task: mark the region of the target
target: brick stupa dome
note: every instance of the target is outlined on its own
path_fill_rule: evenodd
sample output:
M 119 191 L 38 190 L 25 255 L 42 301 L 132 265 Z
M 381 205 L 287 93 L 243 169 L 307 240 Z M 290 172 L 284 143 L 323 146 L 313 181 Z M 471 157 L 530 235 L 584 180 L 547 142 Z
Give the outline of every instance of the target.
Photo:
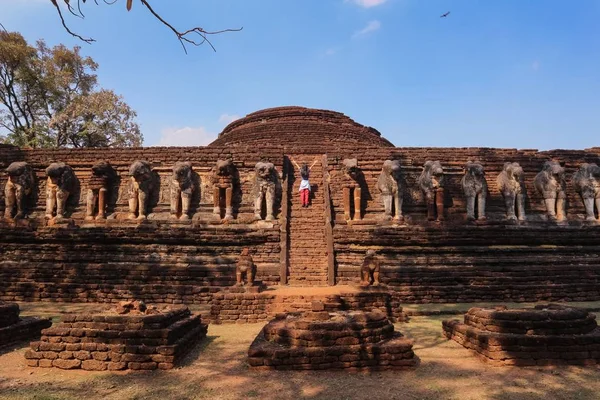
M 209 146 L 282 146 L 291 147 L 295 146 L 320 148 L 325 151 L 343 145 L 378 147 L 393 147 L 394 145 L 382 136 L 376 129 L 359 124 L 347 116 L 338 112 L 294 106 L 265 109 L 249 114 L 245 117 L 230 123 Z

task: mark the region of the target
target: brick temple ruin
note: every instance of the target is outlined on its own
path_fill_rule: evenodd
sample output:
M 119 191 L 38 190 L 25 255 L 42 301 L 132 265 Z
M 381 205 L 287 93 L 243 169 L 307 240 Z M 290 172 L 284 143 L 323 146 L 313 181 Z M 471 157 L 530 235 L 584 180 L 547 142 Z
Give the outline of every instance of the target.
M 212 305 L 211 319 L 237 322 L 265 320 L 284 310 L 274 303 L 310 308 L 310 295 L 293 301 L 298 292 L 285 293 L 284 286 L 315 288 L 340 300 L 344 294 L 326 292 L 328 286 L 345 287 L 354 292 L 364 276 L 363 261 L 368 250 L 375 250 L 378 270 L 366 270 L 370 292 L 384 297 L 391 318 L 401 303 L 505 301 L 587 301 L 600 299 L 600 227 L 597 223 L 599 149 L 546 151 L 485 148 L 397 148 L 374 129 L 359 124 L 341 113 L 297 107 L 284 107 L 257 111 L 228 125 L 214 142 L 204 147 L 135 148 L 29 149 L 0 145 L 0 249 L 0 301 L 109 302 L 137 299 L 152 303 Z M 225 291 L 236 284 L 236 265 L 245 247 L 253 261 L 257 286 L 276 290 L 237 293 Z M 311 206 L 302 208 L 298 192 L 303 164 L 310 166 Z

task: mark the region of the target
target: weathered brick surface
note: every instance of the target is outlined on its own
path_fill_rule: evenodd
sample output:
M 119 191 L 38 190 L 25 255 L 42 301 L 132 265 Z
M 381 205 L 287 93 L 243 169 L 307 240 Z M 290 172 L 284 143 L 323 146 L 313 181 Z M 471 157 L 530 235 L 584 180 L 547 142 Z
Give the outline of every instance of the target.
M 250 366 L 271 369 L 321 370 L 328 369 L 373 370 L 400 369 L 416 366 L 416 360 L 412 348 L 412 341 L 394 332 L 394 327 L 382 312 L 333 312 L 321 311 L 323 312 L 310 312 L 299 315 L 288 314 L 275 319 L 266 325 L 251 345 L 248 354 L 248 362 Z
M 443 320 L 443 330 L 445 336 L 474 351 L 485 360 L 495 365 L 515 365 L 519 366 L 540 365 L 561 365 L 565 364 L 584 365 L 592 365 L 600 362 L 600 329 L 598 329 L 594 315 L 579 309 L 551 305 L 549 306 L 538 306 L 534 309 L 490 309 L 472 308 L 465 315 L 463 324 L 457 320 Z
M 40 332 L 51 325 L 51 320 L 44 318 L 27 317 L 19 318 L 19 306 L 15 303 L 4 303 L 0 301 L 0 346 L 4 346 L 13 343 L 26 340 L 30 340 L 40 336 Z
M 42 340 L 30 343 L 30 349 L 24 355 L 28 361 L 27 365 L 44 367 L 51 366 L 64 369 L 81 369 L 93 371 L 130 369 L 134 370 L 163 369 L 171 369 L 179 359 L 185 355 L 195 344 L 206 336 L 207 325 L 202 322 L 200 315 L 192 315 L 187 307 L 179 307 L 169 311 L 151 315 L 69 314 L 65 314 L 61 322 L 50 328 L 42 330 Z

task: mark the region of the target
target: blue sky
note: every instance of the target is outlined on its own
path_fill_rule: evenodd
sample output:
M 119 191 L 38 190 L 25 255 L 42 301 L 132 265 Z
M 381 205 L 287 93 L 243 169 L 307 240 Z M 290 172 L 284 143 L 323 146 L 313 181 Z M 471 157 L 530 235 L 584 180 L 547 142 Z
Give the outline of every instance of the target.
M 373 126 L 397 146 L 482 146 L 550 149 L 557 148 L 587 148 L 600 145 L 600 0 L 237 0 L 155 0 L 150 2 L 168 21 L 183 30 L 197 25 L 209 30 L 242 27 L 244 31 L 213 36 L 216 54 L 209 47 L 189 48 L 186 56 L 173 34 L 161 25 L 136 0 L 132 12 L 126 13 L 124 0 L 110 6 L 89 1 L 83 9 L 87 19 L 67 18 L 73 29 L 98 41 L 91 45 L 79 42 L 64 31 L 49 0 L 0 0 L 0 21 L 9 30 L 21 32 L 30 42 L 42 37 L 50 44 L 79 45 L 100 64 L 98 73 L 101 86 L 115 90 L 137 111 L 146 145 L 203 145 L 211 141 L 230 120 L 264 108 L 285 105 L 297 105 L 341 111 L 361 124 Z M 447 10 L 451 12 L 447 18 L 438 17 Z

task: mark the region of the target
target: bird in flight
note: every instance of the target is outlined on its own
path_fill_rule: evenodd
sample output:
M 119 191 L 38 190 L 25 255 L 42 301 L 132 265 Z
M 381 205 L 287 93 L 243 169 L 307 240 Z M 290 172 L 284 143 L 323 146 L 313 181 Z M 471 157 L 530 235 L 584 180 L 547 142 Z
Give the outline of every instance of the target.
M 450 13 L 450 11 L 449 11 L 445 13 L 440 16 L 440 18 L 444 18 L 448 16 Z

